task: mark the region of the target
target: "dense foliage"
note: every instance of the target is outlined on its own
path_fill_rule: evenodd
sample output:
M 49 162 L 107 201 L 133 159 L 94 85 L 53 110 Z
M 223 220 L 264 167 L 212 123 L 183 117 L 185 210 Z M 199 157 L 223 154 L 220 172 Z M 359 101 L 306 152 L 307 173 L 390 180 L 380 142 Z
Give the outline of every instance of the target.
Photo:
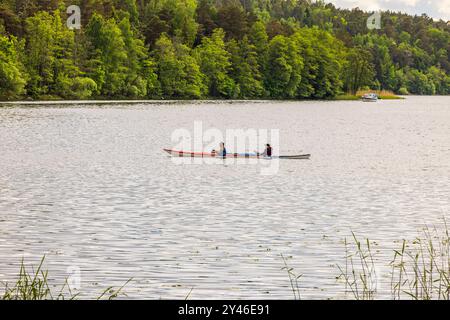
M 381 30 L 368 30 L 366 23 L 369 13 L 356 9 L 350 10 L 338 9 L 321 1 L 297 0 L 37 0 L 0 0 L 0 99 L 41 98 L 87 99 L 92 98 L 260 98 L 286 99 L 331 98 L 343 92 L 354 93 L 361 88 L 384 89 L 403 94 L 449 94 L 450 90 L 450 27 L 445 21 L 434 21 L 426 16 L 412 16 L 400 13 L 382 12 Z M 68 5 L 77 4 L 81 9 L 81 29 L 70 30 L 66 25 Z

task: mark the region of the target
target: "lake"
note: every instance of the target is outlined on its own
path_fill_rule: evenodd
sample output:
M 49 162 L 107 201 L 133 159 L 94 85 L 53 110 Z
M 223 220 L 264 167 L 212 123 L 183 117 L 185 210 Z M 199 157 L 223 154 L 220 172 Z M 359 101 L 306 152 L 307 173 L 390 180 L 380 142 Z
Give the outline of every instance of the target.
M 191 291 L 190 298 L 258 299 L 293 298 L 281 253 L 296 273 L 303 274 L 300 283 L 302 298 L 334 298 L 342 296 L 344 285 L 335 278 L 340 274 L 336 266 L 345 263 L 344 238 L 350 239 L 352 230 L 361 239 L 367 237 L 374 241 L 380 296 L 388 295 L 389 263 L 393 256 L 392 249 L 400 246 L 402 239 L 414 239 L 424 225 L 442 227 L 444 217 L 450 218 L 450 97 L 411 97 L 401 100 L 385 100 L 374 103 L 354 101 L 308 101 L 302 102 L 242 101 L 99 103 L 4 104 L 0 109 L 0 281 L 12 281 L 19 270 L 20 261 L 36 264 L 44 254 L 51 278 L 60 283 L 75 271 L 80 277 L 82 297 L 96 297 L 109 285 L 119 286 L 133 278 L 124 290 L 128 297 L 153 299 L 184 298 Z M 261 164 L 230 163 L 176 164 L 161 149 L 175 146 L 170 136 L 177 129 L 193 130 L 195 121 L 201 121 L 204 129 L 279 129 L 279 149 L 282 154 L 311 153 L 311 160 L 281 160 L 275 175 L 261 175 Z

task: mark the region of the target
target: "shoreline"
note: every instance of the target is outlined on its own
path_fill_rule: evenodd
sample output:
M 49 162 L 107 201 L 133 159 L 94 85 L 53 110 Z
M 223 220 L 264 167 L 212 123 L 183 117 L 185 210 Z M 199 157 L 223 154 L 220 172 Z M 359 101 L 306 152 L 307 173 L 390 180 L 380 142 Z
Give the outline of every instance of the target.
M 193 104 L 214 103 L 262 103 L 266 102 L 270 103 L 277 102 L 311 102 L 315 101 L 320 102 L 347 101 L 361 101 L 360 96 L 343 95 L 330 99 L 293 99 L 289 100 L 267 99 L 250 99 L 246 100 L 244 99 L 195 99 L 191 100 L 187 99 L 146 99 L 134 100 L 126 99 L 122 100 L 118 99 L 110 100 L 18 100 L 0 101 L 0 107 L 3 105 L 11 105 L 9 106 L 18 105 L 54 105 L 63 104 L 67 105 L 76 104 L 141 104 L 145 103 L 158 104 L 191 103 Z M 407 99 L 408 96 L 396 96 L 392 97 L 380 97 L 379 100 L 402 100 Z M 439 97 L 439 95 L 433 95 L 432 97 Z

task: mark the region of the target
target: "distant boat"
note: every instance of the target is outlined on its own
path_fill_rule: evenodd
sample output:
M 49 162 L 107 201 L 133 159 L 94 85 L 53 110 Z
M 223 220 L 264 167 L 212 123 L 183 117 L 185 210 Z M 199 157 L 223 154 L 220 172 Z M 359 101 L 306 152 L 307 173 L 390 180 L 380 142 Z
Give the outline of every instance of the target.
M 362 101 L 367 102 L 375 102 L 379 99 L 378 98 L 377 94 L 373 93 L 367 93 L 365 94 L 361 97 Z

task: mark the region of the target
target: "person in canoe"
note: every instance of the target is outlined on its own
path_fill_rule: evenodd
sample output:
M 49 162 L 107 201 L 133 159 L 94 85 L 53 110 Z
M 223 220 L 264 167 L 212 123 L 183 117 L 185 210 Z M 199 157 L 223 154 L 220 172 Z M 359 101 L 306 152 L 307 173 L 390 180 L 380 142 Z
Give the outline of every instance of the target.
M 222 157 L 226 157 L 227 152 L 225 147 L 224 142 L 221 142 L 219 146 L 219 151 L 217 153 L 218 156 Z
M 272 146 L 271 148 L 270 144 L 266 144 L 266 145 L 265 149 L 263 153 L 259 154 L 259 156 L 268 157 L 272 157 Z

